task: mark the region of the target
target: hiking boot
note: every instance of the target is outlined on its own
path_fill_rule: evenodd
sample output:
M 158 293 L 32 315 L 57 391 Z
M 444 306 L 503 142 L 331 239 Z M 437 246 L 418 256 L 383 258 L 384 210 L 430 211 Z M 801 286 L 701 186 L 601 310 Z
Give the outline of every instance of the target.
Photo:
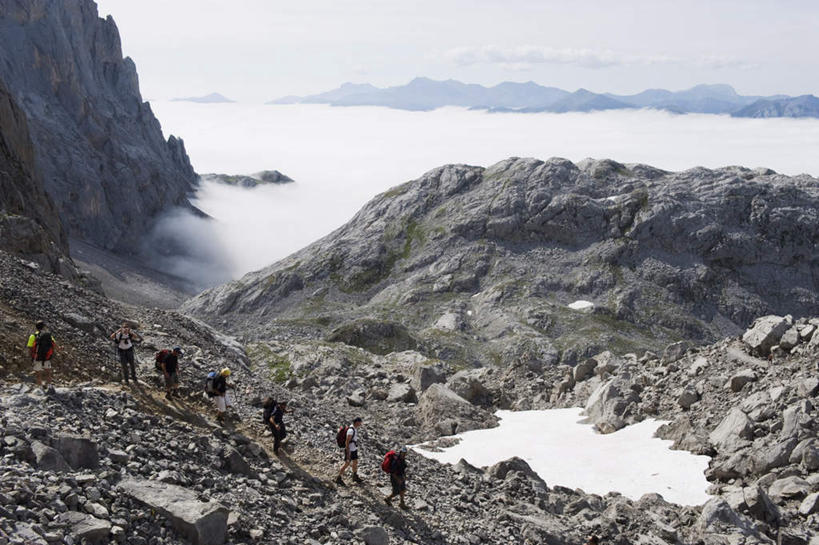
M 353 482 L 357 483 L 361 483 L 364 481 L 358 477 L 357 473 L 353 473 L 352 476 L 352 478 Z
M 341 476 L 337 476 L 334 482 L 338 485 L 341 486 L 346 486 Z

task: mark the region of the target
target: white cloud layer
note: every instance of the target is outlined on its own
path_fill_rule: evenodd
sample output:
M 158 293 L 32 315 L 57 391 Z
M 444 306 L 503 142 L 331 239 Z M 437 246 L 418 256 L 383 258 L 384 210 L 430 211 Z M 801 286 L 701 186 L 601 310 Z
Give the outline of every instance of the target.
M 716 56 L 709 56 L 690 59 L 666 55 L 638 55 L 608 50 L 577 48 L 559 48 L 540 46 L 526 46 L 504 47 L 493 45 L 463 46 L 452 48 L 444 53 L 445 58 L 461 67 L 482 64 L 496 64 L 508 69 L 517 70 L 530 68 L 534 65 L 545 64 L 574 65 L 585 68 L 595 69 L 622 66 L 687 65 L 709 68 L 742 68 L 750 65 L 742 60 Z
M 195 204 L 216 219 L 216 224 L 191 217 L 187 226 L 178 216 L 169 226 L 179 233 L 175 240 L 194 236 L 204 241 L 192 241 L 190 247 L 221 251 L 232 278 L 269 264 L 305 246 L 346 222 L 373 196 L 443 164 L 462 163 L 487 166 L 511 156 L 547 158 L 558 156 L 578 161 L 587 157 L 611 158 L 624 163 L 640 162 L 675 171 L 698 166 L 715 167 L 738 164 L 750 167 L 765 166 L 787 174 L 806 172 L 819 176 L 819 120 L 767 119 L 741 119 L 710 115 L 678 115 L 657 111 L 620 111 L 556 114 L 492 114 L 449 107 L 425 113 L 370 107 L 333 107 L 322 105 L 269 106 L 252 104 L 199 104 L 180 102 L 151 103 L 167 134 L 181 135 L 197 172 L 248 173 L 275 168 L 297 181 L 293 184 L 247 190 L 216 184 L 203 184 Z

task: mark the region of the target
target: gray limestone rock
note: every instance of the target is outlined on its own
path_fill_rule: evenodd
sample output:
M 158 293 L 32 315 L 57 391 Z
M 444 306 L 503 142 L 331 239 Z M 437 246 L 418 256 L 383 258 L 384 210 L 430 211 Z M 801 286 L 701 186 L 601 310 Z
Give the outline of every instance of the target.
M 59 451 L 36 440 L 31 443 L 31 449 L 34 456 L 36 467 L 44 470 L 57 471 L 70 471 L 71 467 L 66 462 Z
M 752 350 L 762 355 L 767 355 L 773 346 L 778 344 L 784 333 L 789 329 L 791 324 L 784 317 L 773 315 L 769 315 L 756 320 L 750 329 L 743 334 L 742 339 Z
M 399 402 L 408 403 L 415 403 L 417 400 L 416 393 L 410 384 L 404 383 L 396 383 L 391 385 L 387 398 L 387 401 L 393 403 Z
M 417 364 L 413 366 L 411 382 L 411 386 L 417 391 L 423 392 L 433 384 L 446 382 L 446 372 L 439 364 Z
M 166 141 L 149 104 L 143 101 L 139 91 L 135 66 L 131 58 L 123 58 L 118 30 L 112 18 L 100 19 L 94 1 L 50 2 L 46 0 L 33 0 L 29 2 L 5 2 L 0 20 L 0 43 L 14 45 L 0 48 L 0 77 L 26 114 L 39 170 L 42 174 L 45 190 L 55 201 L 64 224 L 72 235 L 106 248 L 132 251 L 160 213 L 174 206 L 189 206 L 187 197 L 196 179 L 181 140 L 172 136 Z M 55 219 L 44 216 L 43 221 Z
M 798 510 L 801 515 L 806 516 L 817 513 L 819 513 L 819 492 L 815 492 L 808 495 L 801 503 Z
M 573 375 L 575 382 L 581 382 L 593 376 L 594 375 L 594 371 L 598 364 L 596 359 L 588 358 L 577 364 L 574 368 Z
M 52 444 L 61 454 L 68 464 L 74 469 L 94 469 L 98 467 L 99 463 L 99 457 L 97 445 L 94 441 L 88 438 L 69 434 L 59 434 L 54 437 Z
M 768 489 L 768 494 L 774 501 L 779 502 L 790 499 L 801 499 L 808 495 L 811 491 L 811 486 L 809 482 L 802 478 L 797 476 L 791 476 L 775 480 Z
M 157 511 L 169 519 L 175 530 L 186 537 L 195 545 L 220 545 L 225 542 L 227 529 L 228 509 L 214 501 L 204 502 L 198 500 L 194 492 L 178 486 L 137 479 L 127 479 L 118 484 L 118 489 L 135 500 Z
M 745 413 L 741 410 L 737 408 L 733 408 L 723 419 L 720 423 L 709 435 L 709 441 L 721 451 L 728 452 L 732 452 L 736 450 L 746 441 L 752 438 L 753 434 L 753 428 L 752 423 Z
M 383 527 L 378 526 L 368 526 L 357 532 L 359 538 L 363 541 L 365 545 L 389 545 L 389 536 Z
M 757 379 L 756 373 L 751 369 L 745 369 L 733 374 L 725 386 L 733 391 L 737 392 L 741 391 L 745 385 L 751 382 L 755 382 Z
M 487 369 L 471 369 L 457 372 L 447 381 L 447 387 L 461 397 L 474 404 L 484 404 L 489 401 L 491 394 L 489 390 L 485 387 Z

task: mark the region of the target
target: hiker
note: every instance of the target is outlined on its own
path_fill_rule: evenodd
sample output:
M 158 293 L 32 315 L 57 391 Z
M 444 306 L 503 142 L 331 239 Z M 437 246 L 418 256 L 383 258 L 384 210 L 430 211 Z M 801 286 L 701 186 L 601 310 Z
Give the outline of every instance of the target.
M 139 342 L 143 340 L 141 336 L 130 328 L 128 322 L 122 322 L 121 327 L 111 335 L 111 339 L 116 343 L 119 360 L 121 365 L 123 381 L 129 385 L 129 366 L 130 368 L 130 375 L 134 382 L 137 382 L 135 367 L 134 346 L 134 342 Z
M 587 541 L 585 545 L 599 545 L 599 537 L 595 535 L 592 535 L 587 538 Z
M 287 433 L 285 424 L 283 420 L 284 413 L 290 413 L 287 407 L 287 401 L 277 402 L 268 396 L 264 403 L 264 412 L 263 416 L 265 423 L 269 428 L 274 438 L 274 452 L 277 456 L 282 441 L 286 438 Z
M 55 339 L 47 329 L 44 321 L 40 320 L 35 323 L 35 332 L 29 336 L 27 346 L 32 360 L 36 384 L 47 390 L 52 381 L 52 366 L 51 359 L 57 347 Z
M 353 421 L 352 425 L 347 427 L 346 436 L 344 443 L 345 452 L 344 463 L 341 467 L 335 481 L 337 485 L 345 486 L 342 476 L 348 467 L 352 467 L 352 480 L 356 483 L 362 482 L 357 473 L 359 453 L 358 450 L 358 430 L 362 425 L 362 418 L 356 417 Z
M 232 407 L 231 397 L 227 391 L 228 388 L 227 379 L 231 374 L 230 368 L 223 368 L 216 376 L 213 380 L 213 393 L 212 397 L 217 411 L 217 418 L 220 422 L 224 421 L 226 411 L 228 407 Z
M 166 354 L 161 361 L 161 368 L 163 373 L 166 392 L 166 398 L 170 399 L 173 395 L 180 396 L 179 389 L 179 379 L 178 375 L 179 365 L 179 357 L 185 352 L 179 347 L 174 347 L 172 351 Z
M 406 470 L 407 466 L 406 461 L 407 448 L 403 446 L 399 449 L 388 452 L 382 465 L 382 468 L 389 473 L 392 490 L 390 495 L 385 497 L 385 501 L 388 505 L 392 505 L 392 499 L 400 495 L 400 508 L 408 509 L 405 503 L 406 479 Z

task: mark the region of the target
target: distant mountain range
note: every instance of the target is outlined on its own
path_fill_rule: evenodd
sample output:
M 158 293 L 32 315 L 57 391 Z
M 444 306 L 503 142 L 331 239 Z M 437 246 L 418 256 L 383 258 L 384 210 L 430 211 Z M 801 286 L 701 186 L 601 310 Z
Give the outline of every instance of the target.
M 231 103 L 236 102 L 218 93 L 210 93 L 210 94 L 198 97 L 191 97 L 175 98 L 171 101 L 177 102 L 182 101 L 200 103 Z
M 795 97 L 779 95 L 765 97 L 739 95 L 729 84 L 698 85 L 690 89 L 674 92 L 662 89 L 650 89 L 634 95 L 618 95 L 610 93 L 596 93 L 583 89 L 572 92 L 557 88 L 541 86 L 533 82 L 520 83 L 505 82 L 492 87 L 464 83 L 454 80 L 438 81 L 426 78 L 415 78 L 406 85 L 382 88 L 367 84 L 346 83 L 336 89 L 323 93 L 303 97 L 289 96 L 273 100 L 267 104 L 328 104 L 336 106 L 379 106 L 407 110 L 424 111 L 446 106 L 457 106 L 499 112 L 584 112 L 602 110 L 645 108 L 659 109 L 679 113 L 729 114 L 738 117 L 819 117 L 819 99 L 811 94 Z

